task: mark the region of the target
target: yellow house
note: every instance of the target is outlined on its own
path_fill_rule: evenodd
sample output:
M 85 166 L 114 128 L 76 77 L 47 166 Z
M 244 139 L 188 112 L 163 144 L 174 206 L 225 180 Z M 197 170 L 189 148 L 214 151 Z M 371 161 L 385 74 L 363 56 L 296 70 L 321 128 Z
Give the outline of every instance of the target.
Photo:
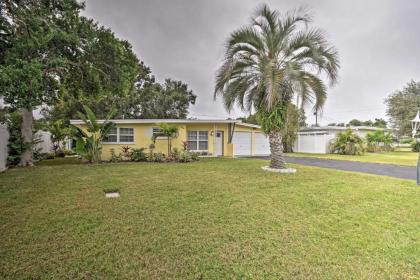
M 111 121 L 117 125 L 103 143 L 102 152 L 102 159 L 106 160 L 110 158 L 110 150 L 121 151 L 122 146 L 128 146 L 134 148 L 148 148 L 153 143 L 152 138 L 153 134 L 159 133 L 159 123 L 169 123 L 175 125 L 179 128 L 179 133 L 177 137 L 172 140 L 172 147 L 182 150 L 184 141 L 189 151 L 198 152 L 203 155 L 214 156 L 227 156 L 232 157 L 239 156 L 270 155 L 268 139 L 262 131 L 261 126 L 243 123 L 237 120 L 198 120 L 176 119 L 116 119 Z M 167 154 L 167 138 L 163 137 L 157 137 L 155 144 L 155 151 Z M 82 120 L 71 120 L 71 124 L 84 128 L 84 124 Z

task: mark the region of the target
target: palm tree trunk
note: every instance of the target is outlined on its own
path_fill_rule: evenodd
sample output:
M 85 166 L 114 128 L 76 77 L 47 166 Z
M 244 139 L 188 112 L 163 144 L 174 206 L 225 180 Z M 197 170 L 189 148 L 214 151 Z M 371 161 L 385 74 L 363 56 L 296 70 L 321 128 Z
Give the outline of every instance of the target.
M 32 108 L 23 108 L 22 111 L 22 116 L 21 133 L 23 141 L 25 148 L 24 152 L 22 153 L 19 165 L 22 166 L 33 166 L 33 155 L 32 151 L 33 135 L 33 119 Z
M 269 142 L 270 146 L 271 156 L 270 168 L 279 169 L 284 169 L 286 168 L 286 164 L 283 153 L 283 149 L 282 136 L 280 132 L 270 132 L 268 136 L 269 136 Z

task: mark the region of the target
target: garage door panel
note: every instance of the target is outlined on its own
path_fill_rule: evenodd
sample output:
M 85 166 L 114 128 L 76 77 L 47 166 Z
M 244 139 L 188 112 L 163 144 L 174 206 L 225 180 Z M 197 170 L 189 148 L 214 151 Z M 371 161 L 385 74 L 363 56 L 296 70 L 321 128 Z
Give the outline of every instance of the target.
M 234 145 L 234 155 L 244 156 L 248 156 L 251 155 L 251 142 L 252 144 L 251 137 L 251 133 L 249 132 L 234 132 L 232 141 Z
M 326 138 L 324 134 L 308 134 L 306 135 L 299 135 L 298 140 L 299 141 L 298 145 L 299 149 L 298 152 L 307 153 L 326 153 Z
M 263 133 L 255 133 L 255 142 L 256 140 L 255 147 L 255 155 L 269 155 L 270 153 L 270 147 L 268 137 Z

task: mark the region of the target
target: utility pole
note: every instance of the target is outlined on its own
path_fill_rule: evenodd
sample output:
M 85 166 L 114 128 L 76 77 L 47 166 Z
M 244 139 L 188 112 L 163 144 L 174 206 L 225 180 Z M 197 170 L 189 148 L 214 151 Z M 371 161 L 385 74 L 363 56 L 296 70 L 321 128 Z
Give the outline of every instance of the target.
M 317 127 L 318 126 L 317 115 L 317 110 L 315 110 L 314 114 L 316 119 L 316 123 L 315 126 Z

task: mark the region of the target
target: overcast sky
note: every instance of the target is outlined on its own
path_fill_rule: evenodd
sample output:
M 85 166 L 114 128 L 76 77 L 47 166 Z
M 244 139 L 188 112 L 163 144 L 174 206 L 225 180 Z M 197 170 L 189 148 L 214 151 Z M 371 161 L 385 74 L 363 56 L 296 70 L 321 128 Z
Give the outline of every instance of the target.
M 209 0 L 169 0 L 165 1 L 155 0 L 144 1 L 140 0 L 87 0 L 85 15 L 112 29 L 118 37 L 128 40 L 132 45 L 137 56 L 151 68 L 154 75 L 161 81 L 168 77 L 186 82 L 198 97 L 196 105 L 190 109 L 190 117 L 213 118 L 237 117 L 245 114 L 238 110 L 230 113 L 226 112 L 220 101 L 213 102 L 215 73 L 222 61 L 225 41 L 230 32 L 249 22 L 249 18 L 259 3 L 266 3 L 273 9 L 283 12 L 301 6 L 309 7 L 314 17 L 313 25 L 321 28 L 326 32 L 328 39 L 339 51 L 341 63 L 339 82 L 335 87 L 329 89 L 329 96 L 320 123 L 348 121 L 353 118 L 368 119 L 385 116 L 384 98 L 395 90 L 400 89 L 410 80 L 420 80 L 420 0 L 388 1 L 382 0 L 372 1 L 338 1 L 334 0 L 308 1 L 287 0 L 262 2 L 251 0 Z

